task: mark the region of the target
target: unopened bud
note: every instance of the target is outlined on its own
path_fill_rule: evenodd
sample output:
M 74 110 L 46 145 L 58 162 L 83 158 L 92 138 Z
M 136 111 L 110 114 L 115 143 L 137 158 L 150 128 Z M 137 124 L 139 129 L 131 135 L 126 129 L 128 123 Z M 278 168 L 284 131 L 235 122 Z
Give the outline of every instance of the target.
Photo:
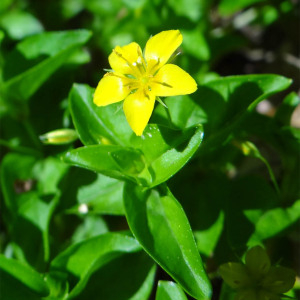
M 42 135 L 39 137 L 41 141 L 45 144 L 59 145 L 66 144 L 70 143 L 74 141 L 78 138 L 77 132 L 73 129 L 57 129 L 59 130 L 55 130 Z

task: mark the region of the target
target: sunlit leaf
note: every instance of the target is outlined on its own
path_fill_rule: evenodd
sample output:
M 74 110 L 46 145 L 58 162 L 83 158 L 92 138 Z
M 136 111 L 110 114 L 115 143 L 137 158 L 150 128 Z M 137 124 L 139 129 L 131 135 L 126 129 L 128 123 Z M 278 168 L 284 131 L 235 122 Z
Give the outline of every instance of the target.
M 206 274 L 187 218 L 181 206 L 166 187 L 160 186 L 156 189 L 147 190 L 130 183 L 126 183 L 124 193 L 124 202 L 127 220 L 131 230 L 146 252 L 187 291 L 191 295 L 197 299 L 204 299 L 209 298 L 211 291 L 210 284 Z

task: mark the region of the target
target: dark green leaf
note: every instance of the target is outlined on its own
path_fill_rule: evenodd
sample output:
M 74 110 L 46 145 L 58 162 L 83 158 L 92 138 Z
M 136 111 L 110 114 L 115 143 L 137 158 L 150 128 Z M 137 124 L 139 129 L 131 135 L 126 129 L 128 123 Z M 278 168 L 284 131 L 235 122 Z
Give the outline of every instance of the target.
M 123 188 L 124 182 L 100 174 L 96 174 L 80 168 L 71 168 L 66 177 L 62 195 L 63 202 L 60 203 L 60 208 L 66 210 L 69 212 L 78 214 L 83 213 L 82 210 L 83 206 L 87 211 L 84 213 L 99 214 L 125 215 L 123 204 Z
M 124 202 L 127 220 L 130 228 L 133 233 L 148 254 L 186 290 L 191 295 L 197 299 L 205 299 L 210 297 L 211 293 L 211 289 L 210 284 L 203 267 L 188 220 L 181 206 L 166 187 L 161 186 L 157 189 L 146 190 L 140 187 L 130 183 L 126 183 L 124 190 Z
M 121 234 L 113 233 L 107 233 L 81 242 L 70 247 L 66 250 L 58 255 L 51 263 L 50 272 L 57 272 L 68 273 L 68 283 L 69 281 L 72 291 L 69 297 L 73 297 L 79 294 L 84 288 L 90 276 L 98 269 L 102 267 L 109 262 L 126 253 L 133 253 L 140 250 L 140 246 L 136 240 L 130 237 Z
M 15 260 L 6 258 L 6 257 L 0 254 L 0 266 L 1 288 L 1 299 L 6 300 L 11 300 L 26 299 L 30 300 L 36 299 L 40 299 L 41 296 L 46 296 L 49 294 L 49 290 L 46 284 L 41 275 L 32 269 L 27 265 L 21 263 Z
M 95 298 L 109 300 L 149 300 L 154 281 L 156 267 L 151 259 L 143 252 L 136 253 L 127 253 L 107 263 L 101 268 L 93 273 L 88 282 L 85 288 L 75 299 L 81 300 L 82 299 L 91 299 Z
M 32 264 L 41 267 L 42 264 L 49 259 L 49 240 L 48 233 L 50 220 L 59 198 L 59 191 L 57 186 L 67 168 L 67 166 L 56 159 L 51 157 L 44 160 L 36 161 L 35 157 L 15 154 L 7 154 L 4 159 L 1 166 L 1 185 L 4 197 L 5 205 L 9 212 L 7 216 L 6 222 L 15 245 L 24 253 L 19 258 Z M 36 251 L 32 253 L 32 245 L 36 244 Z M 23 234 L 28 231 L 28 235 Z

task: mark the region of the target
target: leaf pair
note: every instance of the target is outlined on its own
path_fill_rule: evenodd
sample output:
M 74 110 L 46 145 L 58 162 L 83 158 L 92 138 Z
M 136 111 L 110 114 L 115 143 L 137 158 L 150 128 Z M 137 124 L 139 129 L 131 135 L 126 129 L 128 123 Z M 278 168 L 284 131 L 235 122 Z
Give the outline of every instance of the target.
M 183 131 L 175 130 L 162 126 L 152 124 L 147 127 L 142 137 L 138 137 L 133 134 L 126 121 L 122 111 L 117 111 L 117 105 L 113 105 L 97 108 L 92 101 L 93 90 L 85 85 L 81 85 L 75 84 L 70 93 L 69 101 L 74 124 L 82 141 L 87 146 L 70 151 L 64 156 L 64 160 L 71 164 L 89 169 L 118 179 L 123 179 L 132 181 L 142 186 L 153 187 L 165 181 L 177 172 L 192 156 L 196 151 L 202 142 L 203 134 L 202 127 L 198 125 Z

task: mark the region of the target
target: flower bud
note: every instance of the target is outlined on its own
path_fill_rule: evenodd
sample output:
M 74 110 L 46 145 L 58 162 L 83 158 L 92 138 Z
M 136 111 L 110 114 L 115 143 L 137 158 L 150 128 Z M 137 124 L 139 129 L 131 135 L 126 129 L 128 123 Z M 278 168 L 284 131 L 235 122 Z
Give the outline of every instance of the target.
M 78 138 L 77 132 L 73 129 L 60 129 L 52 131 L 42 135 L 39 137 L 41 141 L 45 144 L 59 145 L 66 144 L 70 143 L 74 141 Z

